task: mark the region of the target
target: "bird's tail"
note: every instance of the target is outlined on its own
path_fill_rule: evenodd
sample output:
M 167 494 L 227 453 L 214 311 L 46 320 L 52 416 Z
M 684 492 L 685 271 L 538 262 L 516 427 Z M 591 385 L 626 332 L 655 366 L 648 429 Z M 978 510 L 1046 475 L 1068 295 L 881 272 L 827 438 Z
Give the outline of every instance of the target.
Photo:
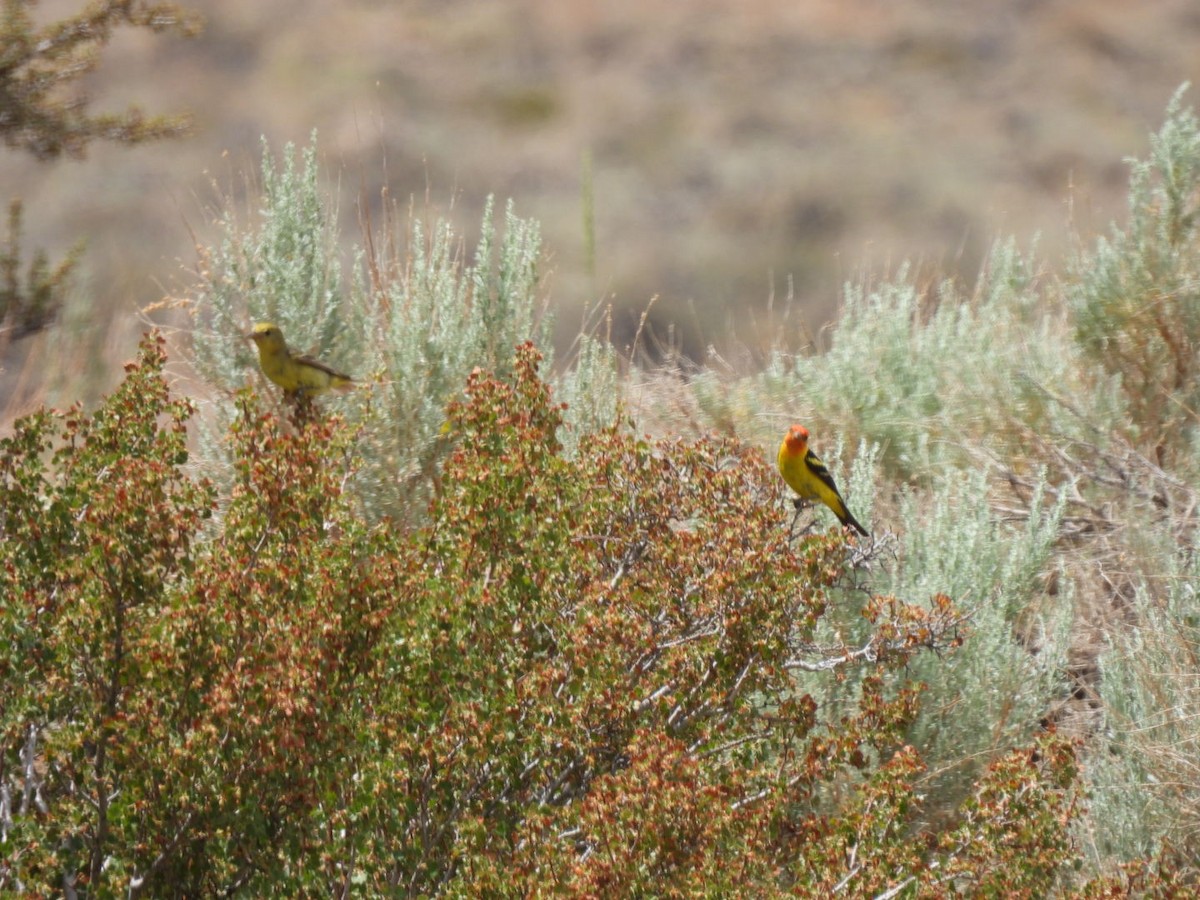
M 833 510 L 842 525 L 853 529 L 860 535 L 864 537 L 868 537 L 869 533 L 854 517 L 843 502 L 838 509 Z

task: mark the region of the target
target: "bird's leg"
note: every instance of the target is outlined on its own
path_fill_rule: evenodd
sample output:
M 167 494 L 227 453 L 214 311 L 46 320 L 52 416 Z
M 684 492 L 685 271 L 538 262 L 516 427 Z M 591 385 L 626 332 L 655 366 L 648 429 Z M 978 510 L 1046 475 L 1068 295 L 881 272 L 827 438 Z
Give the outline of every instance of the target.
M 289 393 L 290 409 L 289 419 L 297 426 L 303 426 L 318 419 L 315 402 L 305 389 L 301 388 Z
M 811 506 L 810 501 L 800 497 L 794 497 L 792 500 L 795 511 L 789 527 L 788 540 L 789 544 L 793 539 L 793 535 L 796 524 L 803 512 Z M 797 537 L 801 537 L 809 531 L 815 523 L 814 522 L 805 527 Z
M 792 505 L 797 514 L 792 516 L 792 523 L 787 528 L 787 541 L 790 545 L 792 541 L 792 535 L 796 530 L 796 523 L 800 521 L 800 516 L 811 504 L 802 497 L 792 497 Z M 801 537 L 812 527 L 810 523 L 809 528 L 805 528 L 800 534 Z

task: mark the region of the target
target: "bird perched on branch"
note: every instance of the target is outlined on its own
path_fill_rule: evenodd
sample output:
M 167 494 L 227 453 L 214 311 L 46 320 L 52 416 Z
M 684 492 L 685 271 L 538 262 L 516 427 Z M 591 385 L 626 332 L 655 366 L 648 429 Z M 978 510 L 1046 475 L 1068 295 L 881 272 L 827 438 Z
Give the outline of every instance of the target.
M 331 390 L 347 390 L 355 385 L 351 378 L 310 357 L 297 353 L 289 348 L 278 326 L 268 322 L 260 322 L 245 336 L 257 345 L 261 369 L 268 378 L 283 389 L 288 399 L 310 398 Z
M 808 446 L 809 432 L 802 425 L 792 425 L 782 441 L 778 454 L 778 467 L 785 481 L 799 496 L 793 500 L 797 513 L 810 501 L 818 500 L 831 509 L 842 525 L 853 529 L 863 536 L 868 536 L 868 532 L 851 514 L 827 468 Z

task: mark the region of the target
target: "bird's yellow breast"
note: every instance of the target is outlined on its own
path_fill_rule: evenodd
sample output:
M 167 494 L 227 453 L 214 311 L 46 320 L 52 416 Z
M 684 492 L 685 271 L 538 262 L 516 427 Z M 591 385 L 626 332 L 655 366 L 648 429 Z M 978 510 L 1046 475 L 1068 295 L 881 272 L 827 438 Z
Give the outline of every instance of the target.
M 808 472 L 804 462 L 805 453 L 795 453 L 790 450 L 786 440 L 780 446 L 777 462 L 780 472 L 788 486 L 801 498 L 809 500 L 824 500 L 823 496 L 819 492 L 820 483 Z

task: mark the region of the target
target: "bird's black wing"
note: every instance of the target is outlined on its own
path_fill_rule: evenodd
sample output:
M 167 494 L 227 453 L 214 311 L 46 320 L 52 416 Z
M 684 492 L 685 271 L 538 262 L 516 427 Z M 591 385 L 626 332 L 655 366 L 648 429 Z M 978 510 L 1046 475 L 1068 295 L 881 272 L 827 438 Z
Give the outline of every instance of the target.
M 809 448 L 805 458 L 805 463 L 813 473 L 820 480 L 841 499 L 841 495 L 831 474 L 823 462 Z

